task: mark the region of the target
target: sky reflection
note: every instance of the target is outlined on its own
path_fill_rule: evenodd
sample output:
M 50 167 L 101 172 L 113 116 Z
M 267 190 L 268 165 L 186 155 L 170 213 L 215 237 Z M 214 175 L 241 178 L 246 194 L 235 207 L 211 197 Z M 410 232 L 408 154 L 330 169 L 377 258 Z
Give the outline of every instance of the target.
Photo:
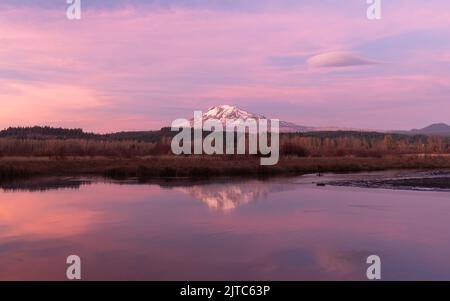
M 122 184 L 97 182 L 74 189 L 61 189 L 36 192 L 24 191 L 1 191 L 0 197 L 0 279 L 6 280 L 65 279 L 65 257 L 77 253 L 82 259 L 83 279 L 150 280 L 260 280 L 365 279 L 365 258 L 371 254 L 381 255 L 383 265 L 382 279 L 450 279 L 449 234 L 444 230 L 450 215 L 449 194 L 444 192 L 416 192 L 345 188 L 319 187 L 293 180 L 289 181 L 246 181 L 188 185 L 169 188 L 151 184 Z

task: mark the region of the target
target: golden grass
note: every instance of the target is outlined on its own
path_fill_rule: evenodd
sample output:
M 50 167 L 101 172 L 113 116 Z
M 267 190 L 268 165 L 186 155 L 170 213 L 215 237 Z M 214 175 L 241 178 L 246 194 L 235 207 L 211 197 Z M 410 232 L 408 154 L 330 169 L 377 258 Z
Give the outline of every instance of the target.
M 312 157 L 308 158 L 292 157 L 283 157 L 276 166 L 261 166 L 259 158 L 246 156 L 156 156 L 143 158 L 106 158 L 108 157 L 58 159 L 42 160 L 35 158 L 3 158 L 0 162 L 0 178 L 6 179 L 18 177 L 50 175 L 99 175 L 113 177 L 200 177 L 223 176 L 265 176 L 286 174 L 290 175 L 323 172 L 346 172 L 369 171 L 392 169 L 437 169 L 450 168 L 450 157 L 446 156 L 441 157 L 391 156 L 380 158 L 334 157 Z
M 251 175 L 262 176 L 278 174 L 295 174 L 321 172 L 344 172 L 410 168 L 425 169 L 450 168 L 449 146 L 448 139 L 432 137 L 419 140 L 406 137 L 395 140 L 388 135 L 381 139 L 370 139 L 366 137 L 343 137 L 331 138 L 307 137 L 300 135 L 281 136 L 280 147 L 281 154 L 279 163 L 274 166 L 260 166 L 260 158 L 256 155 L 179 156 L 171 155 L 169 138 L 165 137 L 156 143 L 133 141 L 115 141 L 88 139 L 28 139 L 0 138 L 0 179 L 5 179 L 38 175 L 104 175 L 112 177 L 200 177 L 236 175 Z

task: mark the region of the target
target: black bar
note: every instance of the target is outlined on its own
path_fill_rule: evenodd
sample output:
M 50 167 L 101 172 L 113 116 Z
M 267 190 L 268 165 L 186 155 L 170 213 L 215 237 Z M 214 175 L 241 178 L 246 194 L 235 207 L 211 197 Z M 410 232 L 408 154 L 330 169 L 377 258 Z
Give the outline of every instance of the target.
M 444 294 L 450 291 L 450 282 L 389 282 L 377 281 L 355 282 L 240 282 L 209 282 L 205 281 L 183 282 L 114 282 L 64 281 L 59 282 L 0 282 L 0 289 L 2 294 L 11 293 L 17 298 L 24 297 L 43 297 L 47 299 L 64 300 L 68 298 L 82 300 L 97 298 L 103 300 L 110 298 L 121 300 L 236 300 L 311 300 L 322 298 L 328 300 L 341 299 L 346 300 L 350 299 L 361 300 L 374 299 L 383 300 L 397 296 L 403 298 L 424 298 L 428 299 L 434 294 Z M 183 295 L 183 289 L 191 288 L 189 295 Z M 215 290 L 212 295 L 206 293 L 206 288 Z

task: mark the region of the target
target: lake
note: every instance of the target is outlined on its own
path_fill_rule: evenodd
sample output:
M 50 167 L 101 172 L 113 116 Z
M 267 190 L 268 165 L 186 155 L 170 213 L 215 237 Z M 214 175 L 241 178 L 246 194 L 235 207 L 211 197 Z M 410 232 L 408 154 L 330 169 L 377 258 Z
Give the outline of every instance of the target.
M 116 181 L 97 178 L 45 178 L 2 184 L 0 191 L 0 280 L 66 280 L 66 257 L 77 254 L 82 260 L 82 276 L 85 280 L 366 280 L 367 256 L 374 254 L 380 256 L 382 264 L 382 280 L 450 280 L 450 192 L 446 190 L 412 190 L 358 187 L 350 185 L 336 185 L 317 186 L 318 182 L 349 181 L 366 177 L 391 177 L 394 172 L 341 175 L 326 174 L 322 177 L 314 175 L 266 180 L 236 179 L 222 179 L 207 181 L 150 182 L 144 183 L 136 180 Z

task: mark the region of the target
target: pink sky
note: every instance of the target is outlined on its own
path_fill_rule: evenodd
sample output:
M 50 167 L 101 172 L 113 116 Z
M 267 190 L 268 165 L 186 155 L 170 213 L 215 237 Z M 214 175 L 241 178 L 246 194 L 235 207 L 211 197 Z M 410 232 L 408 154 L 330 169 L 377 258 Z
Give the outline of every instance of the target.
M 137 0 L 126 6 L 114 4 L 82 7 L 82 20 L 70 21 L 65 18 L 65 3 L 42 6 L 23 0 L 19 6 L 8 0 L 0 8 L 0 128 L 22 125 L 45 125 L 83 128 L 90 131 L 147 130 L 169 125 L 175 118 L 192 117 L 193 111 L 220 104 L 231 104 L 253 112 L 303 125 L 318 126 L 340 126 L 385 129 L 404 129 L 424 126 L 434 122 L 450 122 L 450 2 L 442 0 L 420 1 L 416 0 L 388 2 L 383 5 L 382 20 L 367 21 L 365 1 L 353 0 L 337 5 L 333 2 L 301 1 L 296 6 L 290 1 L 266 1 L 266 5 L 218 7 L 191 5 L 191 1 L 177 1 L 172 5 L 143 5 Z

